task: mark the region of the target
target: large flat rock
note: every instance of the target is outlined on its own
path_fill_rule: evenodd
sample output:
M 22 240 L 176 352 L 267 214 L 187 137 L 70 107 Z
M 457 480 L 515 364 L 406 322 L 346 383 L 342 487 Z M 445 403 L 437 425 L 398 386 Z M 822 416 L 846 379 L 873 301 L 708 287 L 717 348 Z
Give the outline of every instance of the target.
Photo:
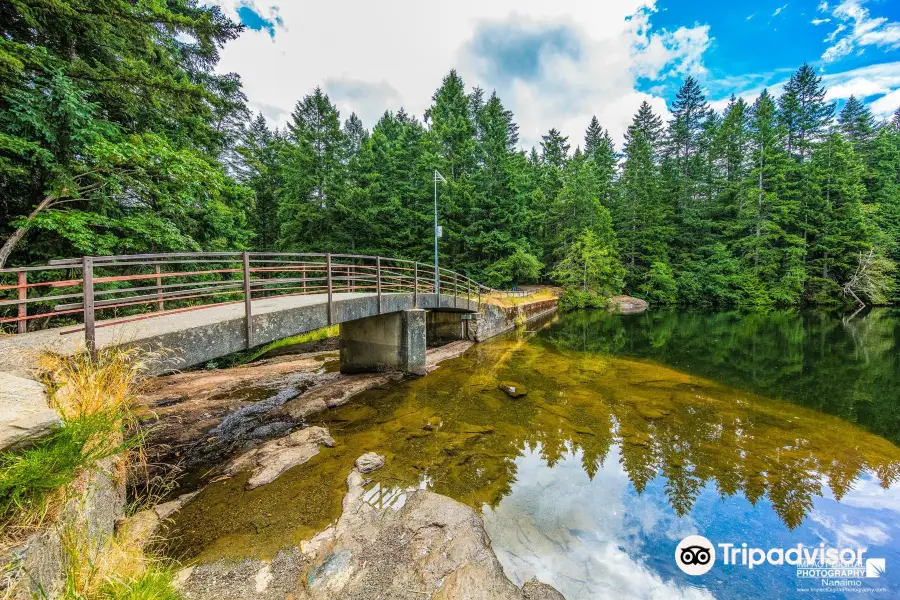
M 46 435 L 61 424 L 60 416 L 48 405 L 48 399 L 44 386 L 39 382 L 0 371 L 0 450 L 18 447 Z
M 187 599 L 194 600 L 371 600 L 379 598 L 397 600 L 557 600 L 563 597 L 552 588 L 535 581 L 520 589 L 507 578 L 493 552 L 481 518 L 470 508 L 454 500 L 428 491 L 373 488 L 355 468 L 347 479 L 348 491 L 343 500 L 341 517 L 336 524 L 297 547 L 285 549 L 272 560 L 249 557 L 243 560 L 225 560 L 188 567 L 180 572 L 177 583 Z

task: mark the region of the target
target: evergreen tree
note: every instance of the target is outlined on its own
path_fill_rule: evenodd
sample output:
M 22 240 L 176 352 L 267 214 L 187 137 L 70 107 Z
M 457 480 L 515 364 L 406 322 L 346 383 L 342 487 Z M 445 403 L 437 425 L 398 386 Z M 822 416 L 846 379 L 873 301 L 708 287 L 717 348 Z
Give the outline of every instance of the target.
M 845 137 L 850 141 L 857 153 L 865 154 L 875 134 L 875 124 L 871 112 L 866 105 L 851 95 L 838 115 L 838 122 Z
M 866 191 L 863 182 L 864 168 L 849 140 L 844 138 L 836 131 L 832 131 L 813 155 L 812 160 L 813 176 L 819 191 L 817 204 L 812 212 L 808 263 L 811 277 L 812 293 L 817 295 L 832 289 L 840 289 L 851 276 L 857 265 L 860 255 L 871 248 L 868 226 L 862 204 Z
M 444 78 L 441 86 L 432 97 L 433 105 L 425 112 L 425 120 L 430 126 L 430 133 L 438 147 L 437 151 L 443 162 L 443 169 L 449 177 L 455 179 L 471 173 L 475 166 L 475 120 L 470 99 L 465 93 L 464 83 L 455 70 L 451 70 L 449 74 Z
M 786 133 L 778 118 L 775 102 L 767 90 L 763 91 L 753 105 L 748 125 L 750 168 L 744 188 L 745 201 L 739 216 L 739 235 L 734 245 L 755 278 L 767 287 L 772 302 L 784 305 L 799 303 L 805 279 L 803 263 L 806 250 L 805 241 L 798 235 L 800 206 L 796 199 L 786 192 L 786 178 L 791 162 L 784 143 Z
M 338 111 L 324 92 L 319 87 L 296 104 L 287 128 L 287 141 L 283 153 L 284 169 L 283 182 L 279 192 L 279 205 L 278 218 L 281 223 L 279 245 L 282 249 L 294 251 L 333 250 L 336 207 L 345 191 L 346 181 L 346 139 L 342 130 Z
M 668 263 L 668 245 L 672 237 L 670 205 L 663 199 L 660 186 L 659 149 L 662 136 L 662 119 L 654 114 L 649 104 L 644 101 L 626 133 L 623 151 L 624 160 L 620 180 L 620 187 L 613 210 L 614 223 L 621 246 L 621 254 L 627 270 L 626 285 L 628 289 L 636 290 L 643 284 L 646 271 L 652 262 Z
M 214 74 L 220 48 L 238 35 L 242 27 L 226 18 L 218 7 L 201 6 L 187 0 L 174 0 L 149 9 L 146 4 L 99 0 L 89 3 L 62 0 L 48 3 L 23 2 L 5 3 L 0 11 L 0 150 L 0 236 L 6 240 L 0 251 L 0 268 L 15 250 L 21 262 L 56 256 L 169 250 L 243 248 L 250 241 L 245 215 L 250 194 L 227 175 L 221 159 L 229 158 L 246 110 L 237 76 Z M 181 34 L 192 39 L 192 44 L 179 41 Z
M 279 132 L 270 130 L 264 116 L 260 113 L 253 119 L 245 130 L 236 151 L 241 160 L 236 167 L 239 180 L 253 191 L 254 201 L 249 221 L 255 233 L 254 248 L 260 251 L 270 251 L 275 250 L 279 234 L 277 190 L 280 186 L 281 174 L 280 156 L 283 149 L 283 140 Z
M 608 208 L 612 208 L 615 191 L 617 160 L 614 142 L 608 131 L 601 127 L 595 115 L 591 121 L 586 131 L 585 138 L 585 154 L 592 164 L 594 169 L 598 187 L 597 193 L 601 203 Z
M 787 151 L 803 163 L 808 156 L 813 146 L 824 134 L 827 125 L 834 115 L 834 104 L 825 102 L 825 90 L 821 83 L 821 79 L 809 65 L 805 63 L 790 78 L 784 89 L 784 93 L 779 100 L 780 118 L 787 134 Z
M 601 207 L 601 216 L 598 225 L 595 229 L 586 229 L 576 239 L 567 250 L 563 258 L 553 271 L 553 277 L 556 282 L 569 289 L 604 298 L 615 295 L 621 291 L 624 279 L 624 270 L 618 257 L 615 245 L 615 236 L 608 211 Z
M 551 166 L 557 169 L 562 169 L 566 163 L 571 146 L 568 142 L 568 136 L 562 136 L 558 130 L 554 128 L 549 130 L 547 134 L 542 136 L 541 147 L 541 160 L 543 164 Z

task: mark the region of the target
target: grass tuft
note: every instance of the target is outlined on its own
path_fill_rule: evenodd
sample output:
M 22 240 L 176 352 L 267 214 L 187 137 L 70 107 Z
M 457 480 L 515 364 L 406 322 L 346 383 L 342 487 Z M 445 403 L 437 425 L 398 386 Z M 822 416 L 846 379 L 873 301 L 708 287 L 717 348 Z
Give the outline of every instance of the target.
M 174 571 L 165 564 L 145 554 L 142 541 L 129 536 L 121 535 L 99 540 L 81 527 L 70 525 L 64 530 L 63 545 L 68 563 L 65 586 L 62 596 L 63 600 L 181 600 L 182 596 L 174 589 L 173 582 Z
M 101 460 L 119 453 L 127 447 L 127 443 L 121 441 L 121 434 L 115 419 L 106 414 L 93 414 L 69 421 L 62 427 L 30 448 L 17 452 L 3 452 L 0 456 L 0 533 L 8 529 L 32 528 L 41 524 L 45 518 L 63 499 L 59 492 L 75 479 L 80 469 L 87 468 Z
M 67 488 L 81 470 L 91 468 L 99 461 L 138 447 L 138 439 L 124 440 L 123 432 L 133 420 L 132 411 L 138 381 L 146 371 L 145 356 L 137 349 L 109 348 L 90 354 L 84 353 L 68 356 L 46 353 L 39 359 L 52 404 L 62 417 L 63 426 L 28 448 L 0 453 L 0 545 L 4 546 L 39 526 L 51 515 L 55 515 L 67 498 Z M 136 452 L 128 452 L 132 459 Z

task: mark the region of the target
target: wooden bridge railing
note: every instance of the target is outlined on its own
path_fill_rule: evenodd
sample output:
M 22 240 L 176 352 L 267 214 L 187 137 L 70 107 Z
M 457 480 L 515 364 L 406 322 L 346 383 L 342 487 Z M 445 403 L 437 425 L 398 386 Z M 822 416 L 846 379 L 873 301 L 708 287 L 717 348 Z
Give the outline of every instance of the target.
M 331 323 L 334 293 L 368 293 L 376 295 L 380 314 L 383 294 L 412 293 L 415 307 L 419 305 L 419 295 L 442 294 L 452 296 L 455 304 L 480 298 L 482 291 L 497 292 L 456 272 L 441 268 L 436 275 L 434 266 L 407 260 L 348 254 L 302 253 L 219 252 L 215 253 L 175 253 L 89 257 L 51 261 L 45 266 L 0 269 L 0 325 L 15 325 L 15 333 L 27 333 L 30 323 L 40 322 L 40 328 L 73 325 L 62 333 L 84 331 L 87 348 L 94 348 L 97 328 L 123 322 L 223 305 L 243 303 L 248 327 L 248 341 L 252 340 L 251 322 L 252 300 L 276 296 L 325 294 Z M 97 324 L 99 315 L 105 320 Z

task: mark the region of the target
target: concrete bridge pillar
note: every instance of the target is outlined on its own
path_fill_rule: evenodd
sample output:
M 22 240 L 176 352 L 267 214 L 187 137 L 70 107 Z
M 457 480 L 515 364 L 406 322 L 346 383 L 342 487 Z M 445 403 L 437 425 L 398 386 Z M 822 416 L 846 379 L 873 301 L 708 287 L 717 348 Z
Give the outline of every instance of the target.
M 343 322 L 340 328 L 340 371 L 345 374 L 391 370 L 400 370 L 407 373 L 424 375 L 426 370 L 426 311 L 419 309 L 413 309 Z
M 467 322 L 463 318 L 463 313 L 457 312 L 451 312 L 429 311 L 427 315 L 427 343 L 429 346 L 440 345 L 454 341 L 467 338 Z

